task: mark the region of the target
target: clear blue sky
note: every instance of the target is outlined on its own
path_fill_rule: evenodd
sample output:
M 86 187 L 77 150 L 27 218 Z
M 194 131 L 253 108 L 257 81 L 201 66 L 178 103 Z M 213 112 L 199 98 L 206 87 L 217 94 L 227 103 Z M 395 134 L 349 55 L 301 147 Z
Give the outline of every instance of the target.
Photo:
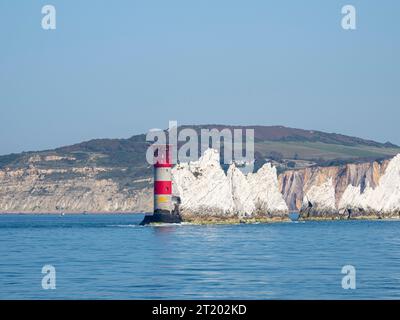
M 166 128 L 169 120 L 178 120 L 178 124 L 197 124 L 204 123 L 280 125 L 342 133 L 385 142 L 389 140 L 400 145 L 399 124 L 400 112 L 400 1 L 341 1 L 191 0 L 93 1 L 49 0 L 43 1 L 1 0 L 0 6 L 0 154 L 57 147 L 94 138 L 121 138 L 145 132 L 154 127 Z M 41 27 L 41 6 L 52 3 L 57 8 L 57 31 L 44 31 Z M 357 31 L 346 31 L 341 28 L 341 6 L 352 3 L 357 8 Z

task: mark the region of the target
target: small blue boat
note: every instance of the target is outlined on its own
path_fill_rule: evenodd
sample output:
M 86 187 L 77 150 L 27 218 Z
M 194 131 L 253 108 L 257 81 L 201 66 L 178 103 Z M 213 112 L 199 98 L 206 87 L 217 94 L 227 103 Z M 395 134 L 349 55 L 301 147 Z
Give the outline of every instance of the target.
M 291 220 L 292 221 L 298 221 L 298 220 L 300 216 L 301 215 L 297 212 L 291 212 L 290 214 L 289 212 L 289 217 Z

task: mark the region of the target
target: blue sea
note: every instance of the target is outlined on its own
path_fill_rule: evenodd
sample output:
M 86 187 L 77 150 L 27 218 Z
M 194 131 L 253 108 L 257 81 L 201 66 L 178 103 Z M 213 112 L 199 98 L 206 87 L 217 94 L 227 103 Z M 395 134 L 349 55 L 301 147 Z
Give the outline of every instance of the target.
M 368 299 L 400 299 L 400 221 L 351 221 L 293 222 L 266 224 L 217 225 L 167 225 L 155 227 L 138 225 L 143 215 L 0 215 L 0 299 Z M 342 268 L 347 265 L 354 266 L 356 289 L 342 289 Z M 55 289 L 42 289 L 43 265 L 52 265 L 55 269 Z

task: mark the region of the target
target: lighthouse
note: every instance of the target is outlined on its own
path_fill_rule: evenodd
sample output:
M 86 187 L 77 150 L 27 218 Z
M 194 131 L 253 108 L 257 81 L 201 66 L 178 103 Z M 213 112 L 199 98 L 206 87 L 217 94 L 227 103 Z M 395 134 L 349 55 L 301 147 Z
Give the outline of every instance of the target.
M 171 172 L 172 166 L 172 145 L 166 144 L 164 145 L 155 145 L 154 164 L 154 190 L 153 194 L 154 200 L 154 212 L 146 215 L 141 224 L 142 225 L 153 223 L 180 223 L 181 219 L 177 205 L 172 202 L 172 176 Z

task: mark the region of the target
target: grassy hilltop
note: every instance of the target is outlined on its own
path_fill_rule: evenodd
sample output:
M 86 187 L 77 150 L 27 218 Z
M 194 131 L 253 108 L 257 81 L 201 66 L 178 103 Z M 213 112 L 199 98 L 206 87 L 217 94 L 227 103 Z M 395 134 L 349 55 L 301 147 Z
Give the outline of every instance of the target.
M 201 126 L 183 126 L 179 129 L 189 127 L 199 131 L 203 128 L 215 128 L 219 129 L 226 128 L 255 128 L 255 154 L 258 167 L 266 161 L 271 161 L 278 167 L 279 171 L 316 165 L 325 166 L 345 163 L 387 159 L 400 152 L 400 147 L 390 143 L 382 143 L 333 133 L 289 128 L 281 126 L 236 126 L 205 125 Z M 0 168 L 25 168 L 32 165 L 37 168 L 99 167 L 106 167 L 112 169 L 106 172 L 97 174 L 100 179 L 109 178 L 117 180 L 121 185 L 137 188 L 143 187 L 139 185 L 132 186 L 132 180 L 136 181 L 151 176 L 152 168 L 146 163 L 145 153 L 149 144 L 145 140 L 145 134 L 139 134 L 126 139 L 97 139 L 49 150 L 30 152 L 0 156 Z M 57 179 L 63 178 L 58 175 Z

